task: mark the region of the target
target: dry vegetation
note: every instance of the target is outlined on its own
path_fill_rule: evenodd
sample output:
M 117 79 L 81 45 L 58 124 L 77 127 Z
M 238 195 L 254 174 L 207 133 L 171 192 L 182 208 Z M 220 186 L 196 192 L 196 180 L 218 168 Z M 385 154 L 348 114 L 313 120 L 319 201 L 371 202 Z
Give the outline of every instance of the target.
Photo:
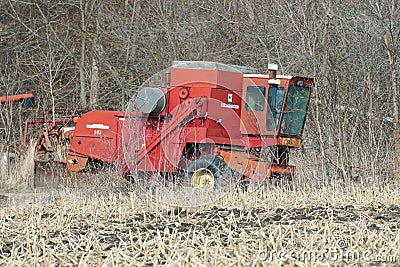
M 31 143 L 29 147 L 21 156 L 16 158 L 14 162 L 4 161 L 0 162 L 0 188 L 2 191 L 6 191 L 18 189 L 25 189 L 33 186 L 34 160 L 34 145 Z M 1 153 L 5 151 L 0 150 Z M 1 155 L 8 155 L 5 153 Z
M 105 174 L 82 177 L 79 184 L 68 184 L 58 188 L 21 189 L 10 191 L 3 190 L 1 198 L 0 222 L 0 265 L 33 266 L 74 265 L 85 266 L 100 265 L 104 266 L 125 265 L 145 266 L 154 265 L 190 266 L 259 265 L 318 265 L 377 264 L 386 263 L 395 267 L 400 259 L 400 198 L 398 194 L 399 184 L 368 184 L 352 183 L 345 186 L 333 182 L 328 186 L 307 182 L 294 191 L 263 187 L 252 193 L 233 190 L 221 199 L 203 206 L 187 208 L 165 204 L 128 185 L 114 174 Z M 173 196 L 174 189 L 166 188 L 169 197 L 185 200 L 177 193 Z M 14 172 L 10 178 L 19 177 Z

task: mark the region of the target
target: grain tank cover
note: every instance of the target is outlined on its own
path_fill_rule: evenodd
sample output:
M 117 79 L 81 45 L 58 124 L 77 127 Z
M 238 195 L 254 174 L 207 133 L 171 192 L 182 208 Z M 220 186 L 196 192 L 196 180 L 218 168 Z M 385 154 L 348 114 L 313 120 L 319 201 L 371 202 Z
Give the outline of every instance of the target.
M 154 87 L 143 87 L 145 88 L 141 88 L 136 96 L 135 103 L 136 103 L 137 111 L 144 113 L 153 115 L 157 115 L 161 113 L 165 107 L 166 105 L 166 98 L 164 93 L 160 88 Z
M 251 73 L 257 73 L 257 69 L 255 68 L 244 66 L 225 64 L 215 62 L 197 61 L 173 61 L 173 65 L 172 68 L 198 69 L 217 70 L 234 72 Z

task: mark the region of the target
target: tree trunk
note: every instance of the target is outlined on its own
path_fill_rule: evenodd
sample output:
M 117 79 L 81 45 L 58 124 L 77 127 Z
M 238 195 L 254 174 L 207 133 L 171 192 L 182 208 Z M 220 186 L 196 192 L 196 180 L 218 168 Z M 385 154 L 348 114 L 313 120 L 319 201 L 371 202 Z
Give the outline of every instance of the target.
M 80 104 L 84 109 L 87 105 L 86 88 L 85 69 L 85 60 L 86 56 L 85 52 L 86 48 L 86 39 L 87 35 L 86 30 L 86 5 L 87 5 L 85 0 L 80 0 L 81 22 L 81 44 L 80 59 L 79 63 L 80 83 Z
M 396 23 L 396 19 L 395 15 L 396 9 L 395 0 L 392 0 L 389 9 L 389 27 L 384 39 L 387 52 L 390 69 L 391 89 L 392 93 L 393 111 L 393 132 L 395 156 L 394 161 L 394 168 L 395 178 L 400 181 L 400 144 L 398 140 L 400 136 L 399 121 L 399 109 L 398 94 L 397 77 L 397 73 L 396 69 L 397 61 L 396 55 L 398 50 L 397 47 L 398 37 L 396 33 L 397 32 L 395 27 Z
M 96 109 L 97 107 L 97 99 L 98 91 L 99 79 L 97 62 L 95 58 L 93 58 L 92 63 L 91 83 L 90 96 L 90 106 L 92 109 Z
M 397 79 L 397 75 L 395 61 L 389 50 L 389 56 L 391 71 L 391 85 L 392 89 L 393 107 L 393 128 L 394 128 L 393 132 L 394 136 L 395 162 L 395 175 L 397 180 L 400 180 L 400 143 L 398 140 L 400 136 L 399 121 L 398 94 Z

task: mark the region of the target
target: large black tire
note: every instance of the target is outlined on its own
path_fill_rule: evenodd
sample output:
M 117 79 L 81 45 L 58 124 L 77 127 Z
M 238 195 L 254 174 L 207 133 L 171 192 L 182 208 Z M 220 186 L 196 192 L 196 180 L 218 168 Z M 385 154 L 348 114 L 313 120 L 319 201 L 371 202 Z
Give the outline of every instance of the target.
M 220 157 L 208 155 L 204 155 L 190 162 L 187 168 L 186 174 L 183 180 L 183 185 L 189 187 L 193 186 L 192 182 L 192 178 L 195 172 L 201 169 L 205 169 L 210 172 L 211 172 L 214 178 L 214 188 L 217 188 L 223 185 L 227 178 L 229 178 L 231 171 L 227 163 L 220 158 Z

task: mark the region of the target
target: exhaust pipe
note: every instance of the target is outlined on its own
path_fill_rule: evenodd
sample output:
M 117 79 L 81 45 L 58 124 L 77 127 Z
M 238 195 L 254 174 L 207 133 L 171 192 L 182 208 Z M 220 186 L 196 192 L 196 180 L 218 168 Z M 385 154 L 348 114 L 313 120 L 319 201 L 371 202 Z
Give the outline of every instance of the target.
M 281 80 L 277 79 L 277 75 L 278 65 L 276 64 L 268 64 L 268 73 L 269 77 L 268 82 L 270 84 L 274 84 L 279 85 Z

